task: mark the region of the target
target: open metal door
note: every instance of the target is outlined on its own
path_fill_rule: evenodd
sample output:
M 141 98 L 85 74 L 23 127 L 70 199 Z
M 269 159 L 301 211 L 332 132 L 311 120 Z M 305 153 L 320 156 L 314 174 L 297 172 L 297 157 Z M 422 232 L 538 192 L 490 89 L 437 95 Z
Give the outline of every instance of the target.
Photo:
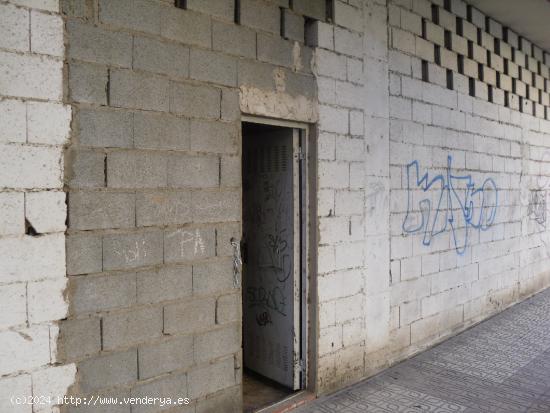
M 301 334 L 300 317 L 300 277 L 300 260 L 299 153 L 299 130 L 290 128 L 271 128 L 257 133 L 253 132 L 243 134 L 243 247 L 244 258 L 243 273 L 243 338 L 245 367 L 294 390 L 300 389 L 300 338 Z

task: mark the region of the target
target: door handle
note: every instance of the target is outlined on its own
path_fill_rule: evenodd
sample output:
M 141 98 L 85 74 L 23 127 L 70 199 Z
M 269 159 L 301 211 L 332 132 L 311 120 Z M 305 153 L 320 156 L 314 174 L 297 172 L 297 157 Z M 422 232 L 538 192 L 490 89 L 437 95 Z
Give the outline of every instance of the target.
M 240 288 L 241 284 L 242 265 L 242 261 L 240 243 L 236 238 L 233 237 L 229 240 L 233 248 L 233 273 L 234 277 L 233 281 L 234 285 L 234 288 Z

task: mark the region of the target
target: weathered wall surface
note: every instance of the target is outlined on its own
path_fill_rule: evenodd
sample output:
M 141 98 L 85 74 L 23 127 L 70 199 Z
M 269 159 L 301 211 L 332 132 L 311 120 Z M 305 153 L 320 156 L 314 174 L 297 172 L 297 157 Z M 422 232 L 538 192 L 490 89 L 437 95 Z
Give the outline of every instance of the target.
M 319 293 L 320 300 L 319 377 L 320 391 L 330 391 L 408 356 L 520 300 L 549 285 L 547 213 L 548 152 L 548 55 L 525 39 L 459 0 L 430 2 L 426 0 L 380 1 L 355 2 L 357 9 L 335 2 L 335 27 L 326 26 L 324 49 L 317 52 L 320 111 L 319 160 L 320 178 L 319 204 L 320 216 Z M 346 62 L 361 46 L 348 47 L 352 42 L 336 41 L 344 29 L 355 30 L 356 43 L 363 42 L 363 74 L 353 87 L 347 87 Z M 344 153 L 349 136 L 355 137 L 354 160 L 351 164 Z M 350 130 L 352 115 L 364 109 L 364 124 Z M 359 186 L 352 179 L 354 167 L 365 171 Z M 330 166 L 332 181 L 323 180 L 323 169 Z
M 74 109 L 73 132 L 65 160 L 69 218 L 67 245 L 70 313 L 61 327 L 60 347 L 66 362 L 75 362 L 78 368 L 77 381 L 71 393 L 123 396 L 190 397 L 191 406 L 174 407 L 172 411 L 240 411 L 242 366 L 241 343 L 241 289 L 234 286 L 231 237 L 239 238 L 241 225 L 241 154 L 240 121 L 242 112 L 306 121 L 316 121 L 315 86 L 311 70 L 311 49 L 304 45 L 305 15 L 324 17 L 324 10 L 311 9 L 306 2 L 294 2 L 294 10 L 290 10 L 288 1 L 242 0 L 237 25 L 232 1 L 188 1 L 186 10 L 175 7 L 173 1 L 141 0 L 102 0 L 98 2 L 64 1 L 68 42 L 68 99 Z M 132 412 L 165 410 L 171 406 L 132 406 Z M 130 412 L 130 405 L 122 405 L 117 411 Z
M 67 306 L 63 293 L 66 287 L 65 258 L 65 232 L 66 209 L 63 187 L 63 146 L 68 140 L 71 116 L 70 107 L 63 105 L 63 75 L 64 31 L 58 1 L 12 0 L 0 3 L 0 209 L 2 213 L 0 219 L 0 412 L 52 411 L 47 399 L 41 399 L 45 404 L 33 406 L 20 397 L 36 395 L 53 398 L 64 395 L 67 387 L 74 382 L 75 365 L 56 366 L 59 360 L 56 344 L 58 333 L 58 320 L 66 316 Z

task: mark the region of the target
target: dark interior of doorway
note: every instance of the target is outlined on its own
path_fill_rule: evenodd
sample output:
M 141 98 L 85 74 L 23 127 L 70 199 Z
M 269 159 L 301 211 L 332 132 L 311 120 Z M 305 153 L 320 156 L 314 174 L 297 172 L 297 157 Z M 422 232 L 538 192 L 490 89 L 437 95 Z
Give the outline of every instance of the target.
M 243 412 L 249 413 L 260 411 L 283 400 L 296 393 L 297 391 L 280 384 L 248 368 L 245 362 L 243 373 Z M 243 146 L 243 190 L 250 183 L 246 180 L 259 178 L 255 176 L 246 176 L 246 170 L 245 163 L 251 160 L 247 159 L 248 147 L 253 139 L 260 139 L 272 136 L 273 132 L 285 129 L 288 131 L 290 128 L 278 126 L 254 123 L 243 122 L 242 126 Z M 247 248 L 245 243 L 242 252 L 246 267 L 247 255 Z M 243 327 L 246 320 L 244 316 L 246 311 L 243 299 Z M 243 229 L 246 227 L 245 216 L 243 216 Z M 243 345 L 243 355 L 247 350 L 246 346 Z M 243 271 L 243 277 L 246 277 L 246 271 Z M 247 201 L 244 196 L 243 202 Z M 242 295 L 246 294 L 245 290 Z

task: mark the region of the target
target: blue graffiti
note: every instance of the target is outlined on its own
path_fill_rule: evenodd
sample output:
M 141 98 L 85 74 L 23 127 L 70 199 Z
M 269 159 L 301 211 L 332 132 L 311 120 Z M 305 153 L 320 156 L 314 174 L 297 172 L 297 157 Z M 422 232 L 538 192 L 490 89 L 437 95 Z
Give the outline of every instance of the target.
M 419 170 L 419 163 L 416 159 L 407 165 L 407 211 L 402 226 L 404 233 L 424 233 L 422 244 L 427 246 L 431 245 L 432 239 L 445 231 L 450 230 L 456 253 L 463 256 L 469 241 L 469 234 L 471 230 L 487 231 L 495 221 L 498 205 L 498 192 L 496 184 L 492 178 L 487 178 L 480 187 L 476 187 L 471 175 L 455 175 L 451 174 L 452 164 L 452 156 L 448 155 L 447 161 L 446 176 L 441 174 L 429 179 L 427 172 L 420 177 Z M 421 195 L 432 189 L 435 196 L 434 209 L 430 198 L 423 198 L 418 203 L 418 209 L 413 209 L 413 190 L 422 189 Z

